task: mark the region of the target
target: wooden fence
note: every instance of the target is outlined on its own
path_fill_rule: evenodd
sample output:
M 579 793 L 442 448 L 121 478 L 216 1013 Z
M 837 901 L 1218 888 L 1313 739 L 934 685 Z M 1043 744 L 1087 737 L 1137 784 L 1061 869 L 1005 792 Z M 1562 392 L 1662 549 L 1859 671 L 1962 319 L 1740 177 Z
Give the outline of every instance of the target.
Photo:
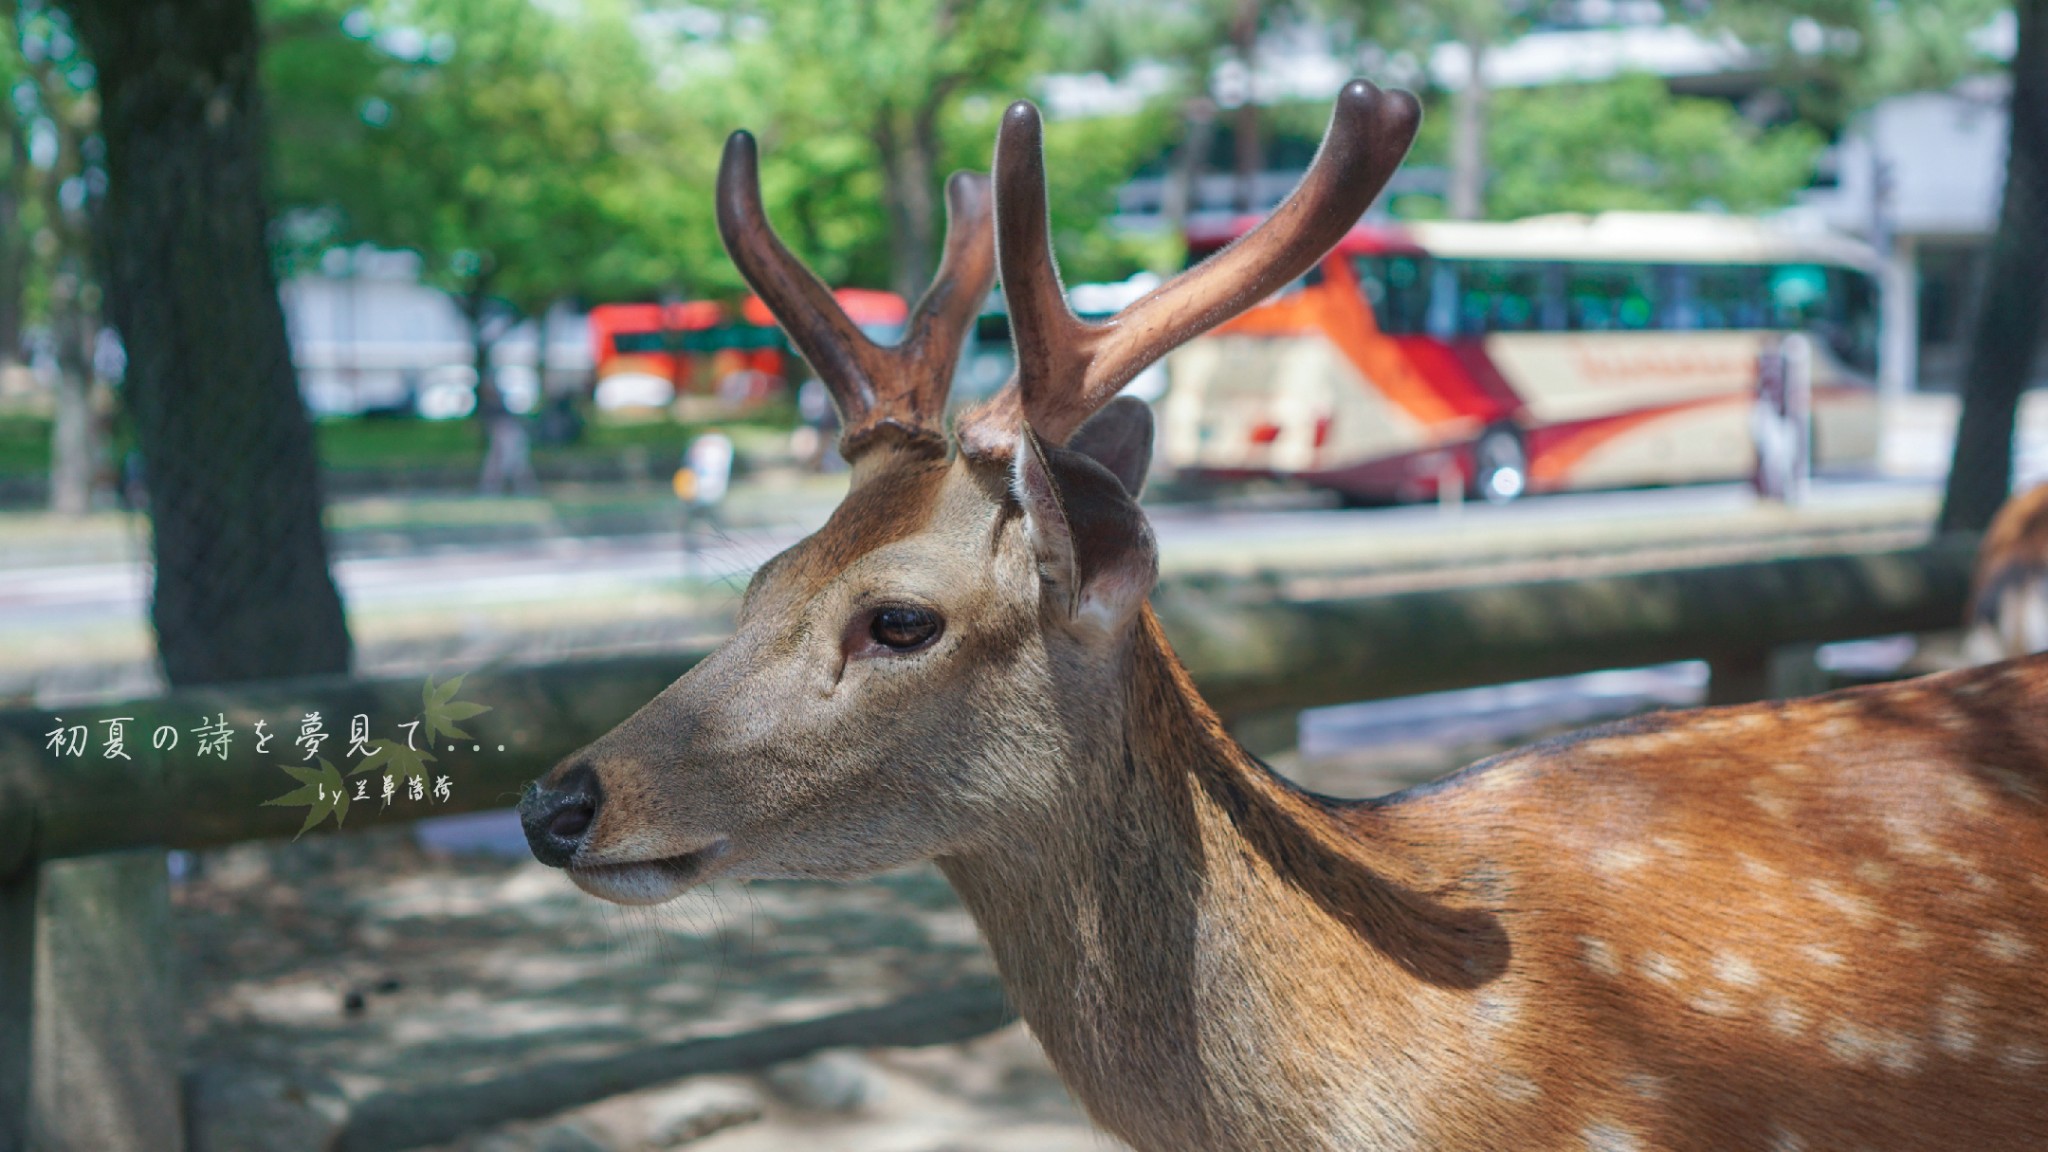
M 179 1147 L 175 998 L 167 975 L 162 849 L 198 848 L 294 834 L 303 810 L 262 806 L 293 783 L 252 750 L 254 721 L 278 723 L 318 710 L 342 742 L 350 715 L 409 719 L 420 710 L 421 681 L 332 679 L 191 691 L 112 706 L 0 713 L 0 1151 Z M 1708 660 L 1718 701 L 1762 696 L 1770 653 L 1790 647 L 1954 627 L 1961 615 L 1975 541 L 1955 538 L 1920 547 L 1849 551 L 1693 567 L 1662 567 L 1461 583 L 1456 572 L 1442 573 L 1443 586 L 1379 592 L 1335 576 L 1185 577 L 1164 582 L 1153 599 L 1171 639 L 1210 702 L 1231 721 L 1292 714 L 1308 707 L 1686 659 Z M 631 713 L 702 655 L 688 652 L 474 673 L 460 694 L 492 709 L 466 724 L 472 740 L 435 746 L 433 772 L 453 782 L 448 801 L 357 805 L 349 829 L 514 804 L 525 782 Z M 466 1125 L 566 1106 L 564 1101 L 472 1085 L 472 1103 L 423 1123 L 426 1101 L 373 1103 L 341 1144 L 349 1149 L 398 1148 L 455 1135 Z M 702 1050 L 667 1060 L 656 1054 L 593 1080 L 614 1092 L 704 1068 Z M 191 731 L 200 719 L 223 719 L 236 736 L 225 757 L 197 755 Z M 50 889 L 45 862 L 103 856 L 105 867 Z M 84 755 L 51 750 L 52 731 L 88 731 Z M 106 757 L 101 734 L 122 717 L 128 759 Z M 66 1033 L 62 1054 L 31 1042 L 32 1020 Z M 982 1007 L 960 1017 L 989 1023 L 1002 1017 L 996 991 L 984 989 Z M 155 749 L 152 735 L 165 726 L 179 733 L 178 748 Z M 864 1034 L 887 1044 L 888 1029 L 868 1022 Z

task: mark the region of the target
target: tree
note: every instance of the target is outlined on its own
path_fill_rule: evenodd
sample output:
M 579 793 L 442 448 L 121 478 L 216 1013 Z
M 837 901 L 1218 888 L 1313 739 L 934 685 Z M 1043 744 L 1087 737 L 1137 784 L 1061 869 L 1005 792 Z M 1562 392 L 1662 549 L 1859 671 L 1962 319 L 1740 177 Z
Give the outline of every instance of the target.
M 1031 0 L 874 0 L 852 5 L 822 5 L 810 0 L 736 0 L 729 9 L 733 68 L 698 88 L 718 101 L 733 123 L 769 124 L 816 160 L 827 146 L 848 175 L 870 168 L 879 178 L 878 190 L 887 230 L 887 283 L 906 298 L 921 292 L 935 264 L 942 213 L 938 199 L 945 120 L 967 96 L 1015 93 L 1033 51 L 1043 6 Z
M 351 651 L 340 599 L 330 574 L 311 426 L 296 384 L 267 238 L 269 219 L 264 188 L 264 114 L 258 80 L 259 26 L 250 0 L 64 0 L 96 75 L 108 179 L 96 239 L 108 314 L 121 336 L 127 359 L 124 388 L 145 465 L 155 560 L 154 622 L 166 675 L 177 685 L 347 670 Z
M 50 479 L 50 508 L 57 515 L 78 516 L 88 512 L 106 440 L 93 404 L 97 377 L 94 354 L 100 328 L 100 286 L 91 266 L 94 221 L 105 174 L 99 162 L 98 107 L 93 75 L 63 13 L 39 3 L 6 5 L 8 22 L 16 31 L 20 80 L 14 87 L 13 129 L 18 177 L 8 214 L 15 229 L 33 219 L 30 249 L 12 263 L 13 282 L 0 288 L 9 294 L 14 347 L 19 345 L 24 275 L 32 262 L 41 287 L 41 312 L 56 372 Z M 46 143 L 44 163 L 32 164 L 27 139 L 32 130 Z
M 312 247 L 363 241 L 420 253 L 426 279 L 448 292 L 467 320 L 477 384 L 477 409 L 491 446 L 485 480 L 526 478 L 523 425 L 507 412 L 494 375 L 494 346 L 522 320 L 543 316 L 555 301 L 592 288 L 592 273 L 645 269 L 649 261 L 617 255 L 620 248 L 652 239 L 621 216 L 616 186 L 630 176 L 648 105 L 661 103 L 651 68 L 620 12 L 595 5 L 573 21 L 525 0 L 434 0 L 357 9 L 301 0 L 276 14 L 301 73 L 279 77 L 291 118 L 329 131 L 280 154 L 280 183 L 306 232 L 295 243 Z
M 2048 268 L 2048 0 L 2017 0 L 2018 38 L 2011 66 L 2010 129 L 2006 176 L 1998 225 L 1990 245 L 1985 287 L 1962 383 L 1962 408 L 1940 521 L 1942 530 L 1982 531 L 2011 491 L 2016 412 L 2039 348 L 2048 299 L 2042 271 Z
M 1450 174 L 1446 200 L 1450 216 L 1459 219 L 1478 219 L 1487 215 L 1487 165 L 1490 92 L 1485 77 L 1486 60 L 1493 48 L 1532 26 L 1536 13 L 1535 6 L 1522 0 L 1399 0 L 1390 4 L 1357 0 L 1335 0 L 1333 6 L 1359 15 L 1363 31 L 1385 45 L 1426 57 L 1440 44 L 1456 44 L 1466 60 L 1466 75 L 1453 92 L 1448 154 Z
M 2048 265 L 2048 4 L 2041 0 L 1912 0 L 1811 0 L 1786 8 L 1763 0 L 1731 0 L 1714 6 L 1710 17 L 1777 58 L 1780 68 L 1802 80 L 1804 90 L 1834 94 L 1841 119 L 1893 92 L 1946 86 L 1962 76 L 1991 69 L 1974 37 L 2001 13 L 2012 12 L 2018 33 L 2010 70 L 2010 129 L 2004 190 L 1962 384 L 1962 408 L 1939 524 L 1945 530 L 1982 530 L 2011 490 L 2014 425 L 2018 404 L 2038 348 L 2048 294 L 2039 272 Z
M 1508 218 L 1563 211 L 1722 209 L 1741 213 L 1783 208 L 1811 178 L 1814 161 L 1825 141 L 1815 129 L 1800 123 L 1767 130 L 1754 127 L 1724 101 L 1673 95 L 1658 76 L 1635 75 L 1608 82 L 1498 92 L 1486 160 L 1494 174 L 1487 201 L 1493 215 Z

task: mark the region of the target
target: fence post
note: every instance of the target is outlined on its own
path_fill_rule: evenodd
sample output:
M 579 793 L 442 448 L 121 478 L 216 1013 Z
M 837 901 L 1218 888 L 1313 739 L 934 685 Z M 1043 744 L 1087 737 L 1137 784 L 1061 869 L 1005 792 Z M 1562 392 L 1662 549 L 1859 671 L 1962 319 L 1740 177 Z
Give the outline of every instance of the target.
M 0 881 L 0 1152 L 28 1152 L 30 1083 L 34 997 L 36 912 L 39 868 L 32 860 Z
M 182 1026 L 171 961 L 169 892 L 165 853 L 160 849 L 146 849 L 43 863 L 36 931 L 30 1118 L 36 1152 L 181 1152 L 184 1145 L 180 1071 Z

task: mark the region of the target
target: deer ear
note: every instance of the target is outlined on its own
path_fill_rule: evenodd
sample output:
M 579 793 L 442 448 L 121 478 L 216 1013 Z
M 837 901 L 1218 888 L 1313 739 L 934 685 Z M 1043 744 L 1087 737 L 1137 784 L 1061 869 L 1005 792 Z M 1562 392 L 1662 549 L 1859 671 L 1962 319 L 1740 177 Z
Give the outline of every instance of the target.
M 1070 438 L 1067 447 L 1100 463 L 1116 478 L 1131 497 L 1136 498 L 1142 491 L 1150 465 L 1154 441 L 1154 419 L 1150 406 L 1134 397 L 1124 396 L 1114 399 L 1092 417 Z
M 1112 629 L 1136 611 L 1150 591 L 1157 572 L 1156 550 L 1148 523 L 1120 479 L 1091 456 L 1044 445 L 1027 426 L 1020 432 L 1012 470 L 1013 494 L 1021 506 L 1043 589 L 1068 620 Z

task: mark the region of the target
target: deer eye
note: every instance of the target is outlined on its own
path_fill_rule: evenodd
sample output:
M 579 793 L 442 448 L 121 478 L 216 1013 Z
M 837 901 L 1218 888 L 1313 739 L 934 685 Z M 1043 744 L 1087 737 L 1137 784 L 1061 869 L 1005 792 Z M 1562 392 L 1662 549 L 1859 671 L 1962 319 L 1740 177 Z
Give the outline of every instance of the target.
M 904 606 L 889 606 L 878 610 L 871 619 L 870 634 L 875 642 L 886 648 L 897 651 L 910 651 L 927 645 L 939 634 L 942 622 L 936 613 L 922 607 Z

